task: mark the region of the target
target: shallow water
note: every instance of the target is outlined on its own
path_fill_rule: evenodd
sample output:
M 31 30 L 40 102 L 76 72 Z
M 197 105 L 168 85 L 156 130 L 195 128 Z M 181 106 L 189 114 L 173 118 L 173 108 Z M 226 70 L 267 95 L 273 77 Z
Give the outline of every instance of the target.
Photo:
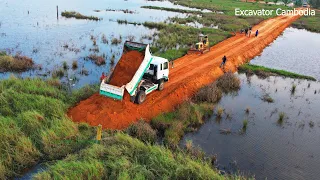
M 218 105 L 225 109 L 224 113 L 221 119 L 217 118 L 214 114 L 197 132 L 187 134 L 182 141 L 183 144 L 186 140 L 192 140 L 195 146 L 199 146 L 209 155 L 217 154 L 218 160 L 218 169 L 224 169 L 229 172 L 236 172 L 239 170 L 246 175 L 254 175 L 258 179 L 318 179 L 320 173 L 319 169 L 320 159 L 320 83 L 303 80 L 284 79 L 281 77 L 271 77 L 265 80 L 258 79 L 255 75 L 248 79 L 244 74 L 239 75 L 241 82 L 241 90 L 235 95 L 227 95 L 223 97 Z M 265 102 L 261 99 L 264 94 L 268 94 L 274 99 L 274 103 Z M 286 117 L 282 125 L 278 122 L 280 112 L 285 112 Z M 246 130 L 243 134 L 242 128 L 244 119 L 248 119 L 248 125 Z M 296 91 L 293 96 L 290 91 L 293 83 L 297 85 Z M 231 134 L 226 135 L 219 132 L 223 129 L 229 129 Z M 245 111 L 247 106 L 250 110 L 249 115 Z
M 21 177 L 19 178 L 15 178 L 15 180 L 28 180 L 32 179 L 32 178 L 35 174 L 43 172 L 48 167 L 44 164 L 39 164 L 37 165 L 31 169 Z
M 120 57 L 124 41 L 128 39 L 128 36 L 135 36 L 134 40 L 140 42 L 149 43 L 153 40 L 141 39 L 145 35 L 152 35 L 154 31 L 141 26 L 127 25 L 116 23 L 117 19 L 139 22 L 151 21 L 156 22 L 163 21 L 169 17 L 183 17 L 187 14 L 172 12 L 163 12 L 158 10 L 154 10 L 139 8 L 144 5 L 150 5 L 166 7 L 197 10 L 195 9 L 174 5 L 167 1 L 162 2 L 138 0 L 121 1 L 117 0 L 104 0 L 82 1 L 72 0 L 67 2 L 62 0 L 52 1 L 45 1 L 35 0 L 29 1 L 17 0 L 13 1 L 7 0 L 0 0 L 0 50 L 5 50 L 9 53 L 14 54 L 19 53 L 31 57 L 38 64 L 42 65 L 42 70 L 31 71 L 15 75 L 24 77 L 31 76 L 40 76 L 49 74 L 49 72 L 62 66 L 62 62 L 66 60 L 70 67 L 73 60 L 77 60 L 80 68 L 76 71 L 68 70 L 68 76 L 79 80 L 70 82 L 76 86 L 74 87 L 79 87 L 89 83 L 97 83 L 102 72 L 108 72 L 110 69 L 110 59 L 114 54 L 116 62 Z M 94 48 L 91 36 L 96 37 L 99 51 L 98 55 L 107 55 L 107 65 L 98 67 L 93 63 L 89 61 L 85 61 L 84 57 L 94 53 L 88 49 Z M 60 16 L 60 13 L 65 10 L 72 11 L 77 11 L 85 15 L 92 15 L 103 19 L 99 22 L 87 20 L 67 19 Z M 119 38 L 121 34 L 123 42 L 118 45 L 111 45 L 110 41 L 114 37 Z M 130 14 L 119 11 L 106 11 L 106 9 L 113 9 L 117 10 L 126 9 L 133 11 L 134 13 Z M 89 71 L 89 76 L 80 75 L 79 72 L 83 67 Z M 103 44 L 101 38 L 103 34 L 107 37 L 109 44 Z M 12 73 L 0 73 L 0 78 L 7 78 Z M 56 6 L 59 6 L 59 18 L 57 21 L 56 12 Z M 63 48 L 66 44 L 70 48 Z M 99 13 L 93 10 L 101 10 Z
M 283 33 L 283 35 L 279 36 L 270 46 L 265 48 L 261 56 L 258 56 L 249 62 L 253 64 L 260 65 L 277 69 L 283 69 L 288 71 L 295 72 L 301 74 L 312 76 L 320 80 L 320 34 L 294 28 L 287 28 Z

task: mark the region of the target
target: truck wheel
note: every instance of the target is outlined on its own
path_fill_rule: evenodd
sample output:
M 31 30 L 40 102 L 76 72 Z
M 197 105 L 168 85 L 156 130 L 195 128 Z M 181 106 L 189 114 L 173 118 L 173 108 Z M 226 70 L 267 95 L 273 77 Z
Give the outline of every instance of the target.
M 164 81 L 162 80 L 160 80 L 158 84 L 158 90 L 161 91 L 164 89 Z
M 141 104 L 145 101 L 146 97 L 146 95 L 145 91 L 141 90 L 140 90 L 137 95 L 136 98 L 136 102 L 137 104 Z

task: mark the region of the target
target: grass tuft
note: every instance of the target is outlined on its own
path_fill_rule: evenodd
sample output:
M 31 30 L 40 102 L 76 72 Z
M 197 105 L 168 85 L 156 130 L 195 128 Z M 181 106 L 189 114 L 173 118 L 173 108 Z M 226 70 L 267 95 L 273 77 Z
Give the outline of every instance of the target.
M 0 52 L 0 72 L 21 72 L 29 70 L 33 68 L 34 67 L 34 63 L 32 59 L 28 57 L 19 55 L 15 55 L 15 56 L 8 55 L 4 52 Z
M 247 128 L 248 124 L 248 120 L 243 120 L 243 124 L 242 129 L 245 131 Z
M 217 87 L 216 83 L 213 83 L 209 85 L 204 87 L 203 89 L 202 87 L 194 97 L 195 101 L 197 102 L 201 102 L 216 103 L 221 99 L 222 95 L 222 91 Z
M 99 56 L 94 54 L 92 54 L 88 56 L 89 59 L 93 61 L 96 65 L 100 66 L 106 64 L 105 58 L 103 56 Z
M 291 91 L 291 94 L 294 94 L 296 91 L 296 84 L 293 84 L 290 91 Z
M 217 117 L 220 118 L 222 117 L 224 110 L 224 108 L 220 106 L 217 108 Z
M 245 111 L 248 115 L 250 112 L 250 107 L 247 107 L 245 110 Z
M 192 101 L 188 101 L 178 106 L 176 111 L 162 114 L 152 119 L 151 124 L 152 127 L 157 130 L 160 136 L 164 136 L 164 143 L 169 147 L 174 149 L 177 148 L 180 141 L 185 132 L 190 131 L 194 129 L 199 127 L 200 125 L 204 123 L 204 119 L 207 115 L 212 114 L 212 105 L 207 103 L 203 103 L 197 104 L 190 102 Z
M 58 69 L 52 72 L 52 78 L 56 79 L 54 78 L 60 78 L 64 77 L 65 73 L 65 70 L 61 68 L 59 69 Z
M 74 11 L 65 11 L 61 13 L 61 15 L 67 18 L 71 18 L 82 19 L 94 20 L 96 21 L 101 20 L 97 17 L 93 16 L 86 16 Z
M 274 101 L 274 100 L 269 94 L 265 94 L 262 98 L 262 99 L 264 102 L 273 103 Z
M 286 115 L 284 112 L 281 112 L 279 113 L 278 124 L 282 125 L 284 121 L 284 119 Z
M 230 72 L 226 73 L 217 80 L 217 87 L 218 87 L 225 93 L 227 93 L 239 90 L 240 88 L 240 80 L 237 76 Z
M 269 77 L 267 76 L 279 75 L 284 77 L 288 77 L 298 79 L 305 79 L 309 80 L 316 81 L 316 79 L 312 77 L 299 74 L 290 72 L 283 70 L 279 70 L 265 67 L 256 65 L 248 64 L 244 64 L 238 68 L 239 72 L 243 72 L 245 73 L 249 72 L 253 72 L 258 76 L 264 78 Z
M 143 142 L 148 143 L 152 143 L 152 144 L 156 142 L 156 137 L 157 139 L 156 132 L 156 131 L 152 129 L 150 125 L 143 120 L 140 120 L 136 123 L 132 124 L 128 127 L 126 131 L 129 135 L 138 139 L 142 141 Z
M 78 67 L 78 63 L 75 59 L 72 63 L 72 69 L 77 69 Z
M 14 176 L 19 176 L 24 170 L 29 168 L 36 164 L 40 159 L 44 161 L 58 158 L 62 158 L 71 153 L 90 144 L 89 140 L 92 138 L 94 133 L 89 128 L 85 129 L 80 129 L 77 124 L 73 123 L 65 114 L 68 107 L 74 102 L 78 101 L 78 96 L 68 94 L 61 87 L 58 80 L 52 79 L 45 81 L 38 79 L 19 79 L 11 76 L 11 78 L 0 81 L 0 91 L 1 95 L 0 112 L 0 140 L 0 178 L 5 179 L 9 179 Z M 5 171 L 4 175 L 1 171 Z

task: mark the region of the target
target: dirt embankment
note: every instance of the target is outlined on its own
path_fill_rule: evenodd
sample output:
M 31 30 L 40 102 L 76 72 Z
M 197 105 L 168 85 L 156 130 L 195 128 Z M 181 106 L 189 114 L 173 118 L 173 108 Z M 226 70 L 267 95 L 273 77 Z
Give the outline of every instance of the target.
M 130 81 L 133 77 L 141 64 L 144 58 L 144 54 L 138 51 L 130 51 L 124 54 L 123 54 L 121 58 L 117 64 L 114 71 L 110 81 L 109 84 L 117 86 L 120 86 L 125 85 L 130 82 Z
M 168 112 L 173 110 L 179 104 L 189 98 L 202 87 L 216 80 L 223 72 L 219 67 L 223 55 L 227 56 L 228 60 L 226 65 L 226 69 L 235 72 L 238 66 L 246 62 L 261 53 L 265 47 L 274 41 L 283 31 L 287 27 L 299 17 L 297 16 L 281 16 L 264 21 L 253 28 L 253 32 L 259 30 L 259 37 L 250 36 L 250 38 L 246 37 L 242 34 L 238 34 L 218 44 L 212 48 L 210 52 L 202 55 L 187 55 L 176 60 L 174 64 L 174 68 L 170 68 L 169 82 L 165 84 L 165 88 L 162 92 L 157 91 L 147 96 L 146 102 L 141 105 L 134 104 L 127 100 L 117 101 L 95 94 L 91 97 L 81 102 L 75 107 L 69 110 L 68 115 L 76 122 L 86 122 L 95 126 L 101 123 L 104 129 L 121 129 L 125 128 L 134 122 L 142 118 L 149 120 L 153 117 L 163 112 Z

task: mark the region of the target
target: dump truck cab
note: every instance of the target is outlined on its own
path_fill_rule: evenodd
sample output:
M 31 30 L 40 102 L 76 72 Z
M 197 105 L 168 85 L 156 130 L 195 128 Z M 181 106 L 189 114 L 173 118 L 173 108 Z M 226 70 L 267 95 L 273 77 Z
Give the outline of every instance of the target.
M 147 78 L 151 76 L 151 77 L 153 80 L 154 81 L 159 81 L 161 80 L 166 81 L 168 80 L 169 70 L 169 64 L 168 60 L 160 57 L 154 57 L 150 64 L 148 69 L 146 72 L 144 77 Z
M 160 57 L 153 56 L 153 58 L 140 83 L 137 88 L 135 93 L 131 97 L 131 101 L 140 104 L 144 102 L 146 98 L 146 96 L 155 90 L 157 90 L 162 91 L 164 88 L 164 84 L 169 80 L 168 75 L 169 77 L 169 64 L 168 60 Z

